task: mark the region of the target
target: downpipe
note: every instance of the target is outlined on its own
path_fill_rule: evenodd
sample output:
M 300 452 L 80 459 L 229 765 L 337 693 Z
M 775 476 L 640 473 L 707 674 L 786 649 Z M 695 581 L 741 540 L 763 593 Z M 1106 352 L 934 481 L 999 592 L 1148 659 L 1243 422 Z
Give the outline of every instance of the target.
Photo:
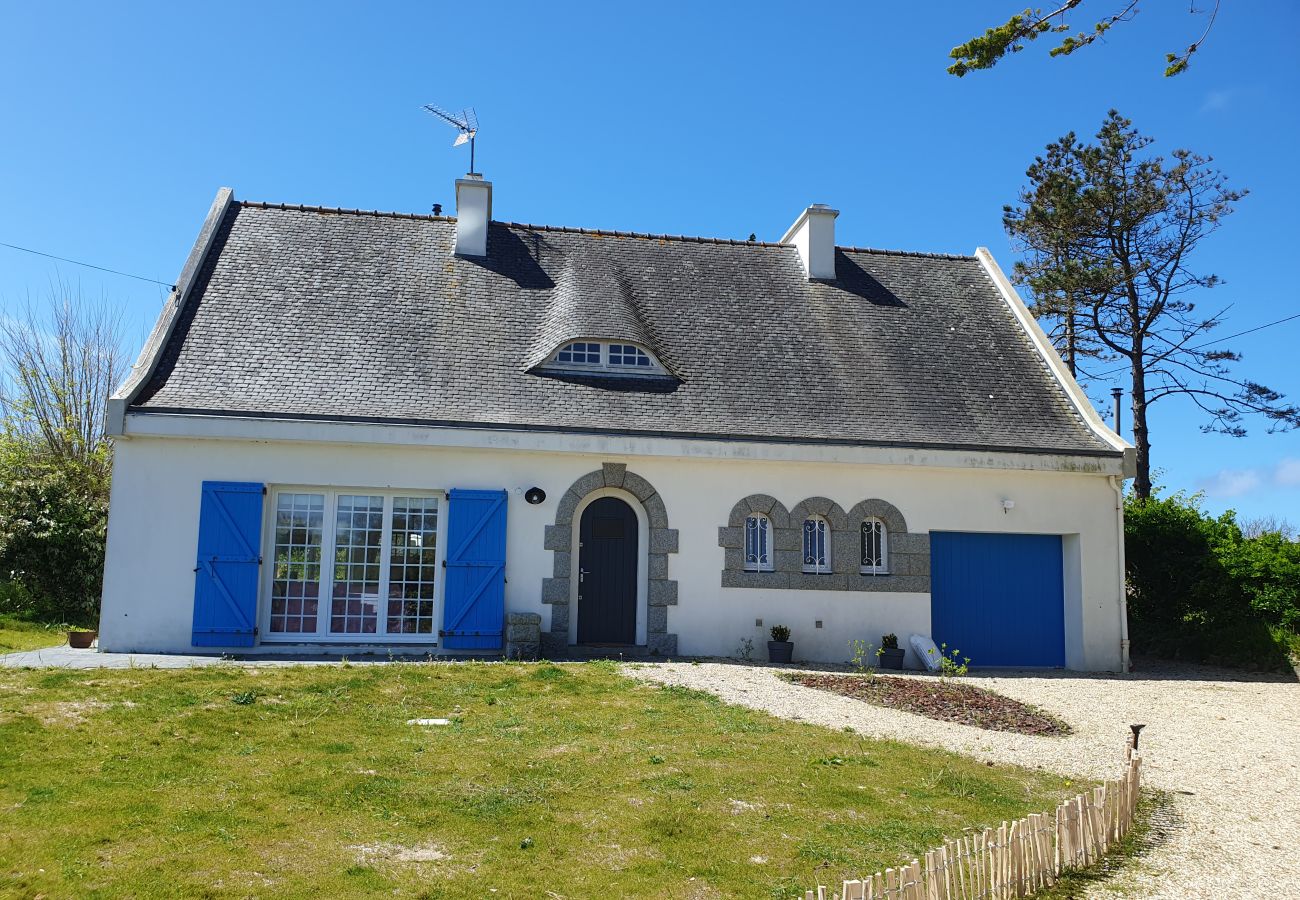
M 1123 491 L 1123 479 L 1113 475 L 1107 477 L 1116 496 L 1117 554 L 1121 648 L 1121 671 L 1127 673 L 1131 671 L 1130 644 L 1127 614 L 1127 601 L 1126 572 Z

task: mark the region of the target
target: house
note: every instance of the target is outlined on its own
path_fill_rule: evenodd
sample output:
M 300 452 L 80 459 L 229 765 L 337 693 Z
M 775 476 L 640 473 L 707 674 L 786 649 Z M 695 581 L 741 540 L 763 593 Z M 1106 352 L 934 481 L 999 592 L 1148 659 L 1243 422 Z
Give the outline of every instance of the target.
M 107 651 L 277 651 L 501 653 L 504 611 L 540 613 L 544 652 L 592 644 L 657 656 L 733 654 L 745 639 L 760 647 L 774 623 L 791 627 L 797 660 L 845 661 L 851 640 L 926 633 L 982 664 L 1119 670 L 1127 660 L 1120 490 L 1132 450 L 1102 422 L 986 249 L 969 257 L 837 247 L 834 209 L 810 205 L 778 242 L 719 240 L 495 222 L 491 183 L 474 175 L 456 181 L 456 218 L 239 201 L 221 189 L 152 335 L 108 411 L 115 452 L 100 640 Z

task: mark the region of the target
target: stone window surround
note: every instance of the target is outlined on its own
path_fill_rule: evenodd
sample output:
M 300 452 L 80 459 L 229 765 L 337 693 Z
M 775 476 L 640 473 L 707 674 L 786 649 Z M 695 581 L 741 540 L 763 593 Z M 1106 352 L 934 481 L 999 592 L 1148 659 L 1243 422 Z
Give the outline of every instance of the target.
M 723 587 L 930 593 L 930 539 L 928 533 L 909 533 L 902 513 L 889 502 L 874 497 L 857 503 L 847 514 L 836 502 L 822 496 L 805 499 L 790 510 L 769 495 L 753 494 L 733 506 L 726 526 L 719 527 L 719 546 L 724 549 Z M 803 573 L 802 568 L 802 521 L 816 514 L 828 520 L 831 531 L 831 573 Z M 744 521 L 753 512 L 765 514 L 771 522 L 774 563 L 773 571 L 746 571 L 744 567 Z M 887 528 L 888 573 L 860 574 L 860 521 L 873 516 L 882 520 Z
M 585 474 L 573 483 L 559 501 L 554 524 L 545 526 L 544 548 L 553 551 L 553 576 L 542 580 L 542 602 L 552 606 L 550 630 L 542 633 L 542 649 L 549 656 L 563 655 L 568 647 L 572 571 L 574 567 L 573 528 L 575 510 L 586 496 L 603 488 L 618 488 L 633 496 L 645 512 L 648 524 L 647 607 L 646 652 L 661 656 L 677 656 L 678 635 L 667 632 L 667 607 L 678 604 L 678 583 L 668 578 L 668 554 L 678 552 L 678 531 L 668 527 L 666 508 L 656 489 L 644 478 L 627 470 L 624 463 L 603 462 L 601 469 Z

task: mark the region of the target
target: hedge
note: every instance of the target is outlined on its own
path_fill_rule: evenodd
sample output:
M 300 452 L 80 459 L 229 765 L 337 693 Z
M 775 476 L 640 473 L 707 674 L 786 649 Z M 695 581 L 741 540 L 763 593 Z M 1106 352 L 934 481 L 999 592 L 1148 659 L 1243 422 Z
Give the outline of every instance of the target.
M 1275 532 L 1246 538 L 1231 511 L 1215 518 L 1202 509 L 1200 495 L 1175 494 L 1142 500 L 1130 495 L 1126 501 L 1126 547 L 1130 633 L 1133 651 L 1164 657 L 1271 670 L 1289 668 L 1300 646 L 1300 545 Z

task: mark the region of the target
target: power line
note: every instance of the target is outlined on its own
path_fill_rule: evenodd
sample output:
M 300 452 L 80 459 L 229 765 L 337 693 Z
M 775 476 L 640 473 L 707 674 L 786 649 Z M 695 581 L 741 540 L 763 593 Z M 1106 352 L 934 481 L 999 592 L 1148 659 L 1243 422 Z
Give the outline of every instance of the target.
M 1300 312 L 1284 318 L 1209 341 L 1184 349 L 1189 350 L 1197 350 L 1218 343 L 1256 332 L 1300 318 Z M 1129 368 L 1128 364 L 1087 377 L 1094 378 L 1102 378 Z
M 1300 318 L 1300 313 L 1269 323 L 1204 343 L 1189 349 L 1197 349 L 1258 331 L 1299 318 Z
M 175 284 L 134 274 L 108 268 L 16 245 L 0 241 L 0 246 L 2 246 L 36 255 L 117 275 L 147 282 L 167 287 L 172 290 L 177 289 Z

